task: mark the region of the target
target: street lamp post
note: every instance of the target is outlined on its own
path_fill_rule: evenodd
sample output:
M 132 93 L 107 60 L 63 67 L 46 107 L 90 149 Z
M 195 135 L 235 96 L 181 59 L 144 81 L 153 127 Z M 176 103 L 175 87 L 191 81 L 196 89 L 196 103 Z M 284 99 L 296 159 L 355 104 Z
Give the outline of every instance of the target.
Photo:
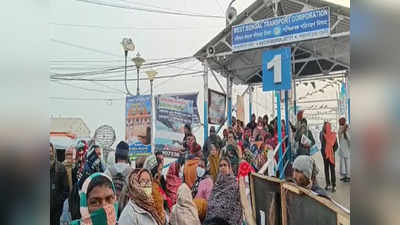
M 140 95 L 139 86 L 139 72 L 140 68 L 143 64 L 145 61 L 146 60 L 141 57 L 139 51 L 136 56 L 131 60 L 135 63 L 137 70 L 137 93 L 138 97 Z
M 151 108 L 152 112 L 151 129 L 151 144 L 153 149 L 153 142 L 154 144 L 153 137 L 154 139 L 153 134 L 154 134 L 153 129 L 153 98 L 153 83 L 155 76 L 156 78 L 157 72 L 158 71 L 150 70 L 148 71 L 146 71 L 146 73 L 150 81 L 151 89 L 150 88 L 151 96 Z
M 121 44 L 123 48 L 125 55 L 125 88 L 128 95 L 132 95 L 129 90 L 127 86 L 127 61 L 128 53 L 129 51 L 133 51 L 135 50 L 135 46 L 132 41 L 132 39 L 128 38 L 123 38 Z

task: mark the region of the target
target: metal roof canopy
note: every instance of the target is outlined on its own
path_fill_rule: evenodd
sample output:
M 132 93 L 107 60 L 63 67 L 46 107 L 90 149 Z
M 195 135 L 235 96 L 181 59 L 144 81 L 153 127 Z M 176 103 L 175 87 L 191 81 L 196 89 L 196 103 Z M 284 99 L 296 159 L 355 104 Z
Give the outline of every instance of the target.
M 204 46 L 194 55 L 199 61 L 203 62 L 206 58 L 210 69 L 219 73 L 225 77 L 229 74 L 235 84 L 256 84 L 262 82 L 262 53 L 267 50 L 283 46 L 289 46 L 292 50 L 292 69 L 293 79 L 304 78 L 311 75 L 328 75 L 332 72 L 349 71 L 350 67 L 350 9 L 346 7 L 320 0 L 257 0 L 246 9 L 229 25 Z M 279 45 L 236 52 L 232 52 L 231 43 L 232 39 L 231 32 L 234 25 L 244 24 L 264 19 L 320 8 L 328 5 L 330 9 L 331 33 L 330 37 L 325 38 Z M 213 47 L 215 51 L 213 55 L 208 55 L 207 50 L 209 47 Z M 278 5 L 276 15 L 274 12 L 274 1 Z

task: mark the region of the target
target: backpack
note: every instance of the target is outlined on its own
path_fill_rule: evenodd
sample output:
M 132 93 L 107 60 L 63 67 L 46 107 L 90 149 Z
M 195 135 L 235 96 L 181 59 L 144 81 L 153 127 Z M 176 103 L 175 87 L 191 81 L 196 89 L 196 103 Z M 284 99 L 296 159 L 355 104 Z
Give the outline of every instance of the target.
M 110 170 L 112 180 L 116 191 L 117 199 L 121 198 L 120 197 L 120 194 L 123 189 L 127 184 L 127 178 L 130 172 L 130 170 L 129 168 L 125 169 L 122 173 L 117 171 L 115 167 L 111 167 Z

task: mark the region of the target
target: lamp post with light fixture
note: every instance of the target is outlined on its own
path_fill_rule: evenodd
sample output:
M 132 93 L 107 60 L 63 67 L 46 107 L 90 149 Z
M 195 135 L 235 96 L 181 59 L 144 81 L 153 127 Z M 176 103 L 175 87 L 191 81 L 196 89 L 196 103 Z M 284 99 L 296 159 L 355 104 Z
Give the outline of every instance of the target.
M 153 128 L 153 120 L 154 122 L 153 115 L 154 115 L 153 110 L 153 82 L 157 74 L 157 71 L 153 70 L 150 70 L 145 72 L 147 75 L 150 81 L 150 89 L 151 95 L 150 93 L 151 101 L 151 108 L 152 114 L 151 112 L 152 117 L 151 124 L 151 145 L 154 150 L 154 144 L 153 146 L 154 140 L 153 142 L 154 138 L 153 133 L 154 135 Z
M 136 56 L 132 60 L 135 64 L 137 71 L 137 96 L 141 95 L 140 94 L 139 85 L 139 74 L 140 68 L 144 63 L 145 61 L 146 60 L 141 57 L 139 51 Z
M 125 54 L 125 77 L 124 81 L 125 83 L 125 88 L 128 95 L 132 95 L 129 90 L 127 86 L 127 61 L 128 53 L 129 51 L 133 51 L 135 50 L 135 46 L 131 38 L 123 38 L 122 42 L 121 43 L 122 46 Z

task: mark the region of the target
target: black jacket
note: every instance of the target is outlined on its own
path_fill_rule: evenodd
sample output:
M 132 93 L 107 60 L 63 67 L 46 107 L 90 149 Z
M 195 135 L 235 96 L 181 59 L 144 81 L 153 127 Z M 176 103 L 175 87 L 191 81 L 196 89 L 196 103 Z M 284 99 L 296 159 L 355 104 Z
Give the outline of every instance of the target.
M 60 224 L 59 220 L 62 212 L 64 202 L 68 195 L 69 190 L 68 183 L 67 174 L 64 165 L 56 160 L 54 164 L 50 167 L 50 225 L 58 225 Z

